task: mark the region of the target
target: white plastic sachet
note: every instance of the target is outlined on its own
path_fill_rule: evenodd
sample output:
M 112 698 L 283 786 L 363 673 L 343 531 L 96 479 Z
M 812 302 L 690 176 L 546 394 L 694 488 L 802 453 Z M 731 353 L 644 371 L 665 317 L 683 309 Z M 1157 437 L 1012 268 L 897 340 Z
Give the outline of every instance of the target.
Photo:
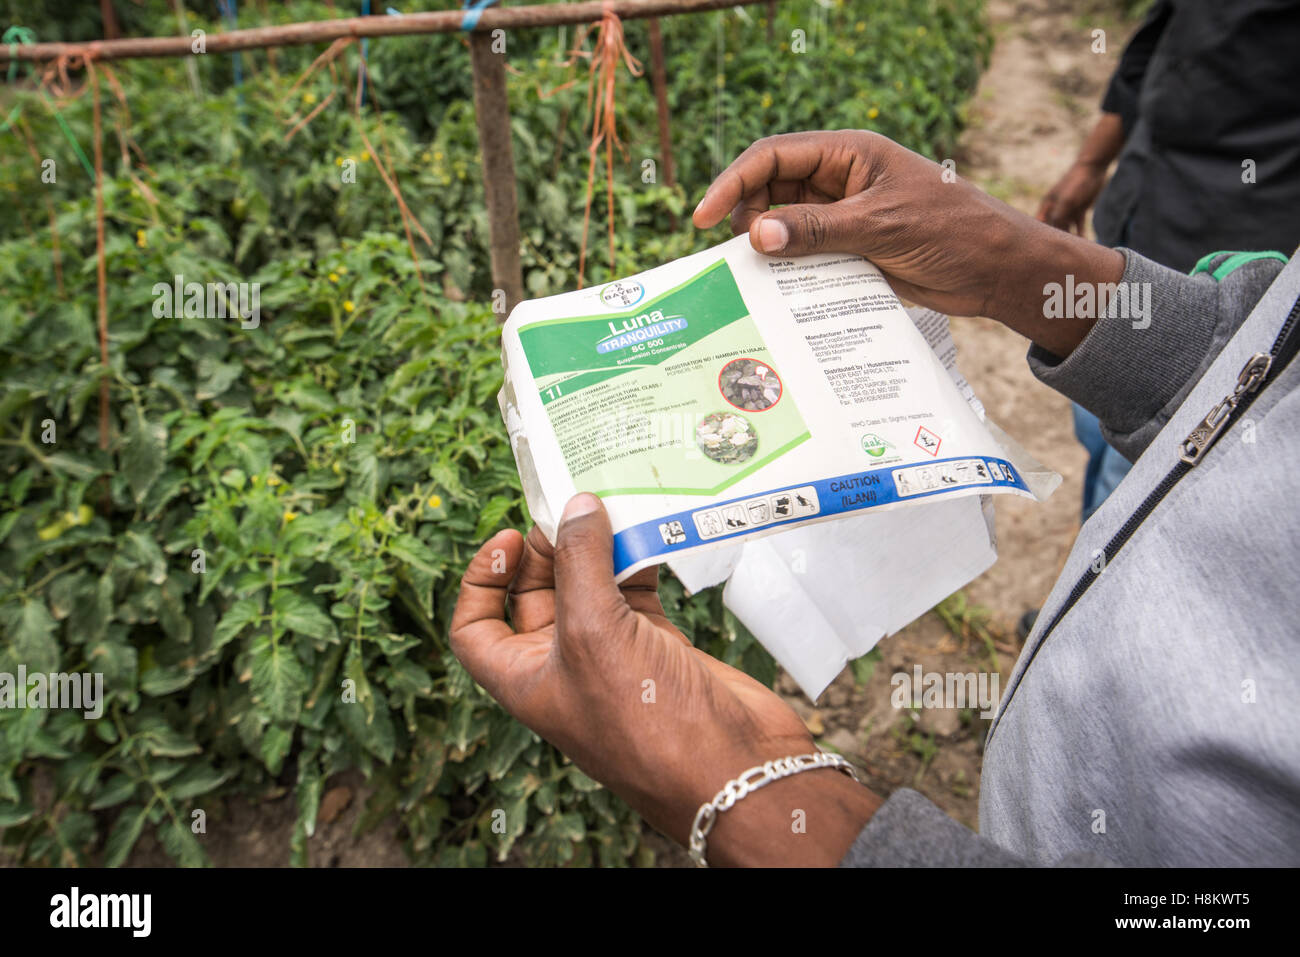
M 909 317 L 876 268 L 858 256 L 828 255 L 783 259 L 761 256 L 741 236 L 718 247 L 605 286 L 519 304 L 502 330 L 505 380 L 500 399 L 531 515 L 549 538 L 565 502 L 580 490 L 601 495 L 614 527 L 616 575 L 620 580 L 648 565 L 667 562 L 693 590 L 728 579 L 725 601 L 811 696 L 817 694 L 842 666 L 973 578 L 996 559 L 984 499 L 1003 492 L 1042 499 L 1060 481 L 982 418 L 982 408 L 956 370 L 945 317 L 921 311 Z

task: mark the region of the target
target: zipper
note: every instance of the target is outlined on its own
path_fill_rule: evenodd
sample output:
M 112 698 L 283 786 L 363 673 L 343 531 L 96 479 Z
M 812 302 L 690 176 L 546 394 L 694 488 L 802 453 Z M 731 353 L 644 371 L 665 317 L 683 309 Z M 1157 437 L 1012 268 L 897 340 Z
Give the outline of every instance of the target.
M 1137 530 L 1171 490 L 1202 461 L 1210 449 L 1241 417 L 1257 397 L 1283 370 L 1300 349 L 1300 297 L 1292 307 L 1268 353 L 1255 353 L 1241 369 L 1234 390 L 1217 403 L 1181 444 L 1179 460 L 1148 495 L 1112 537 L 1077 581 L 1042 633 L 1010 691 L 1003 715 L 1008 711 L 1017 688 L 1038 653 L 1059 623 L 1099 577 Z

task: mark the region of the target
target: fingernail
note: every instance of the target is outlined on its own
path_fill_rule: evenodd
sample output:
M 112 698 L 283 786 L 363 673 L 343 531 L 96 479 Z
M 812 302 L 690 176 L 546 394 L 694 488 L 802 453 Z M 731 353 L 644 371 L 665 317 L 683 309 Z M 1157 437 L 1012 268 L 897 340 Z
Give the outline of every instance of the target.
M 707 197 L 707 192 L 704 197 L 702 197 L 692 214 L 692 219 L 698 215 L 699 211 L 703 206 Z
M 600 506 L 600 499 L 593 494 L 584 492 L 576 495 L 568 501 L 562 515 L 562 523 L 596 511 Z
M 781 221 L 769 218 L 760 221 L 758 232 L 759 243 L 762 250 L 767 253 L 778 252 L 786 246 L 789 237 L 787 228 Z

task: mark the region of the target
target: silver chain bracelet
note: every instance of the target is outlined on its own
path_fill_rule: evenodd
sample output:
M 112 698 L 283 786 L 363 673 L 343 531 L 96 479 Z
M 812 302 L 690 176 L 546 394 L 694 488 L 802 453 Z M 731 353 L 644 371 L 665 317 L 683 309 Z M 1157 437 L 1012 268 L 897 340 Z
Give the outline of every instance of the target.
M 702 805 L 695 816 L 689 837 L 689 855 L 698 867 L 707 867 L 706 852 L 706 841 L 719 815 L 753 792 L 773 782 L 805 771 L 823 768 L 835 768 L 843 771 L 855 780 L 860 781 L 851 763 L 839 755 L 820 751 L 813 753 L 775 759 L 749 769 L 725 785 L 712 800 Z

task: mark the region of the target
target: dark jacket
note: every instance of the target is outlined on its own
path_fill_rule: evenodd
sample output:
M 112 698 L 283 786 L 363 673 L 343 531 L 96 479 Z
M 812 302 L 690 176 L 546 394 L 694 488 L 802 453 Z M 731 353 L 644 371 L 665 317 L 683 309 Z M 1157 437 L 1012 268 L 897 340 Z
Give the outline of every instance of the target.
M 1300 0 L 1159 0 L 1124 52 L 1103 100 L 1101 109 L 1121 115 L 1127 138 L 1114 175 L 1100 197 L 1093 216 L 1097 239 L 1108 246 L 1125 246 L 1176 270 L 1188 272 L 1203 255 L 1220 250 L 1278 250 L 1290 254 L 1300 242 L 1300 11 Z M 1247 161 L 1253 161 L 1253 183 L 1244 181 Z

